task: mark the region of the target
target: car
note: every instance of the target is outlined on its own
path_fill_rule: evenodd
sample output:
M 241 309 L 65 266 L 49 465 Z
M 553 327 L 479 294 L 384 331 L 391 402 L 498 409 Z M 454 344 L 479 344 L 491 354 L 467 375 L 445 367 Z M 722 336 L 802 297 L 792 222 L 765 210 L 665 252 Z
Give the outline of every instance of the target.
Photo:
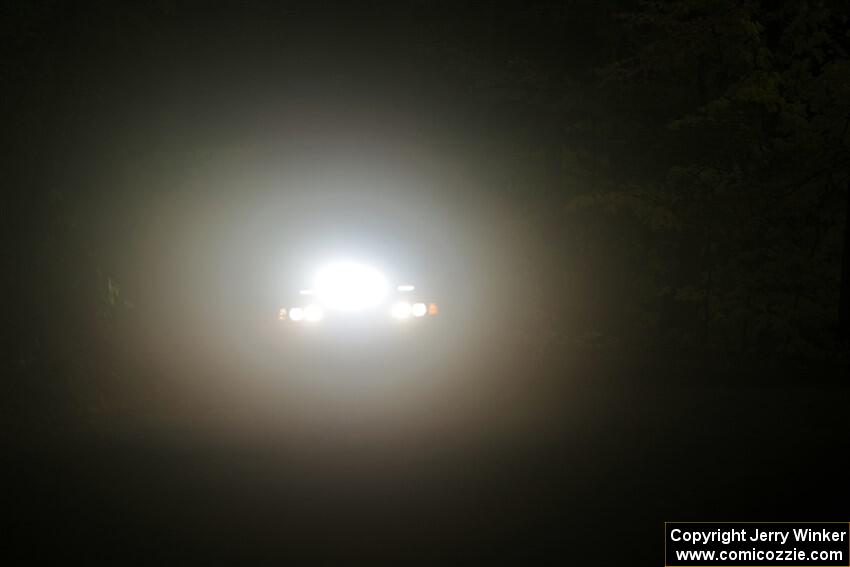
M 279 308 L 276 319 L 287 325 L 308 325 L 327 324 L 333 321 L 356 320 L 413 321 L 427 319 L 439 314 L 438 304 L 420 292 L 415 285 L 406 282 L 392 284 L 382 272 L 371 266 L 353 261 L 345 260 L 328 263 L 316 272 L 311 287 L 300 290 L 297 300 Z

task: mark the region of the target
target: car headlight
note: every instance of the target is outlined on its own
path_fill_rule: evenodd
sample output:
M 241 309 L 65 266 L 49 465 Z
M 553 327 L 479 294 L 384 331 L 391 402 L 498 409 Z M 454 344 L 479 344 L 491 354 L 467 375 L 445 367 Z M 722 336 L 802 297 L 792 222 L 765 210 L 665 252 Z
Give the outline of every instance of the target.
M 295 322 L 298 322 L 303 320 L 305 316 L 304 309 L 300 307 L 294 307 L 289 310 L 289 319 Z
M 411 314 L 415 317 L 421 317 L 426 315 L 428 311 L 428 307 L 423 303 L 414 303 L 411 308 Z
M 391 309 L 391 317 L 398 319 L 405 319 L 410 317 L 412 313 L 412 307 L 410 303 L 406 302 L 396 302 Z
M 307 305 L 303 311 L 303 315 L 305 320 L 311 322 L 315 322 L 320 321 L 323 317 L 324 313 L 321 307 L 317 305 Z
M 373 268 L 352 262 L 335 262 L 324 267 L 316 274 L 314 290 L 322 305 L 330 309 L 353 311 L 364 309 L 377 305 L 385 299 L 388 291 L 388 284 L 386 278 L 378 271 Z

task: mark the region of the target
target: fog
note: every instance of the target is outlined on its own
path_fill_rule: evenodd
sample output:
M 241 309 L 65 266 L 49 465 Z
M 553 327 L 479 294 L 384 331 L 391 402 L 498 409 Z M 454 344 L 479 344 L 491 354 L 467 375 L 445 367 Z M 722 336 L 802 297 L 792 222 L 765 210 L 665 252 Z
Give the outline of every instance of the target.
M 520 563 L 645 563 L 660 560 L 664 520 L 846 519 L 847 495 L 839 457 L 846 452 L 850 239 L 847 227 L 847 40 L 840 2 L 737 3 L 729 0 L 662 3 L 586 2 L 461 2 L 269 3 L 22 4 L 3 13 L 4 84 L 8 85 L 2 221 L 6 310 L 0 431 L 6 488 L 0 502 L 13 524 L 4 539 L 30 563 L 45 555 L 115 563 Z M 344 258 L 379 269 L 391 286 L 413 283 L 415 300 L 439 305 L 437 315 L 396 321 L 386 311 L 331 314 L 316 324 L 279 319 L 280 309 L 299 305 L 319 268 Z

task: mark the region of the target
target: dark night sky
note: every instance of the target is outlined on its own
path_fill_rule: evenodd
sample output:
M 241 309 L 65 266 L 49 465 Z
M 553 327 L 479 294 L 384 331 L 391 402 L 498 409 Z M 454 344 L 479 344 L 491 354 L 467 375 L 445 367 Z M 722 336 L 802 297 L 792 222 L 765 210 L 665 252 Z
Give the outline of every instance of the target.
M 843 2 L 688 0 L 661 3 L 572 1 L 158 2 L 11 2 L 0 9 L 3 130 L 2 202 L 4 319 L 0 365 L 0 467 L 7 476 L 0 503 L 11 525 L 0 541 L 10 552 L 111 562 L 162 562 L 505 563 L 660 562 L 662 523 L 669 520 L 847 520 L 847 483 L 837 465 L 847 449 L 846 423 L 850 269 L 847 223 L 850 174 L 850 45 Z M 275 316 L 306 284 L 317 263 L 342 255 L 370 261 L 398 280 L 414 281 L 442 310 L 420 327 L 282 327 Z

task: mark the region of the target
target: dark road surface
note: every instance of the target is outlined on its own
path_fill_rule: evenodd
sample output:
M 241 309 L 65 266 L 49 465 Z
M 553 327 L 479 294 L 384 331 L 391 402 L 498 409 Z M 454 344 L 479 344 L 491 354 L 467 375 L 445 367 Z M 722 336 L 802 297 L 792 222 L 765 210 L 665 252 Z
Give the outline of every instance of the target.
M 9 442 L 2 465 L 7 475 L 3 499 L 7 546 L 33 561 L 42 557 L 150 563 L 156 561 L 343 563 L 402 562 L 440 564 L 486 562 L 526 564 L 588 561 L 662 565 L 664 520 L 847 520 L 849 496 L 846 475 L 848 389 L 835 382 L 800 375 L 742 385 L 743 376 L 683 376 L 688 371 L 613 364 L 598 354 L 583 362 L 517 367 L 496 363 L 422 369 L 431 384 L 422 386 L 423 373 L 405 376 L 419 383 L 370 383 L 369 388 L 336 391 L 281 380 L 276 387 L 252 383 L 250 397 L 213 379 L 192 406 L 106 417 L 96 427 L 50 431 L 31 439 L 23 436 Z M 334 373 L 327 365 L 320 370 L 326 378 Z

